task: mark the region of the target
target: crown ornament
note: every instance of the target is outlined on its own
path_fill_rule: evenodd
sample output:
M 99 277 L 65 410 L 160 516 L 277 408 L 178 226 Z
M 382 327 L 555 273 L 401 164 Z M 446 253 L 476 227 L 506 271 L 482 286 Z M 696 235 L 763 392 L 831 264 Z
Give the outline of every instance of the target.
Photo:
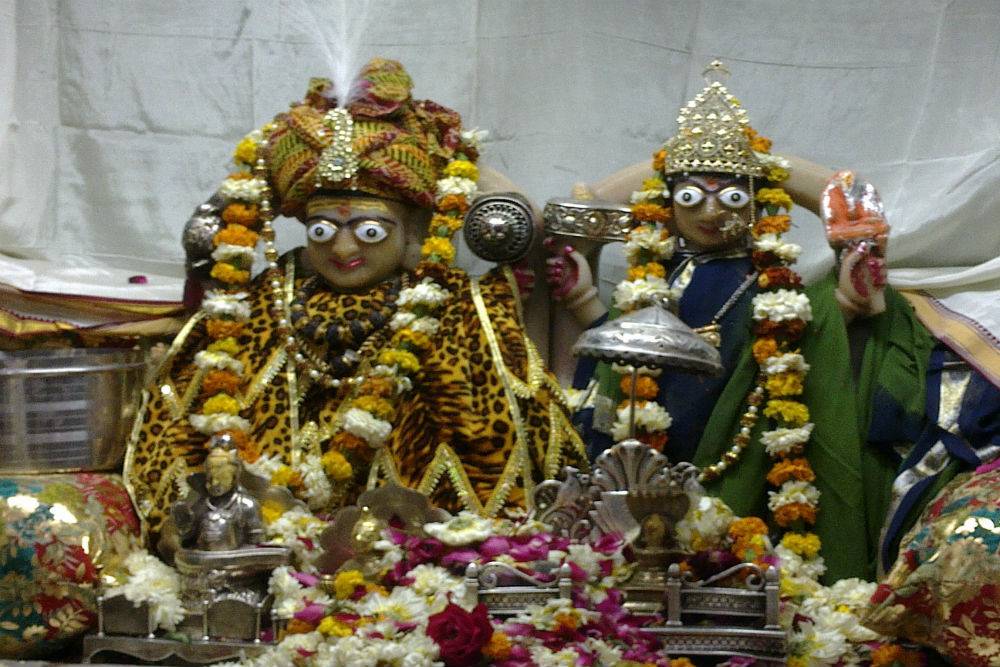
M 340 107 L 329 110 L 324 117 L 324 122 L 331 137 L 330 143 L 321 153 L 317 170 L 317 186 L 336 185 L 352 179 L 359 169 L 358 159 L 353 149 L 353 119 L 347 109 Z
M 679 112 L 677 133 L 664 144 L 665 154 L 663 173 L 668 175 L 686 172 L 714 172 L 757 177 L 763 176 L 765 166 L 753 151 L 746 131 L 750 127 L 748 118 L 738 99 L 729 93 L 722 82 L 729 73 L 722 61 L 714 60 L 703 72 L 707 85 L 702 91 L 684 105 Z

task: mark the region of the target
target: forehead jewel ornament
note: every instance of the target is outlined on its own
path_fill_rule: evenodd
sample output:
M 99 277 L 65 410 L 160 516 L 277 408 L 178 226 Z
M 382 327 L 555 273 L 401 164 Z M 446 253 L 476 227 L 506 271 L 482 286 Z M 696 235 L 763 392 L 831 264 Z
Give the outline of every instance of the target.
M 320 155 L 317 171 L 317 187 L 336 185 L 352 179 L 359 169 L 358 159 L 353 149 L 353 119 L 347 109 L 339 107 L 329 110 L 324 117 L 324 122 L 331 137 L 330 142 Z
M 713 60 L 703 72 L 707 85 L 703 90 L 681 108 L 677 119 L 679 131 L 663 145 L 666 152 L 663 173 L 668 175 L 686 172 L 713 172 L 758 177 L 764 174 L 764 167 L 752 148 L 745 131 L 749 126 L 746 110 L 742 108 L 738 99 L 729 93 L 723 82 L 730 72 L 720 60 Z

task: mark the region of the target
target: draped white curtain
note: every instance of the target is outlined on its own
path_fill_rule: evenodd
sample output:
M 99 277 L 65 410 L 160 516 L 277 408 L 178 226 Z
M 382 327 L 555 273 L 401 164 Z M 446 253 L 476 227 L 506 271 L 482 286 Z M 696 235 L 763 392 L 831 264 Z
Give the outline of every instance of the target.
M 538 203 L 645 158 L 675 129 L 676 108 L 700 89 L 702 66 L 716 56 L 727 62 L 733 74 L 728 86 L 743 102 L 756 129 L 774 140 L 774 151 L 796 154 L 836 168 L 853 167 L 880 187 L 893 227 L 890 251 L 891 280 L 901 287 L 923 287 L 1000 337 L 1000 85 L 1000 4 L 992 0 L 797 1 L 661 0 L 610 2 L 603 0 L 345 0 L 354 25 L 364 25 L 362 52 L 401 60 L 415 79 L 416 93 L 459 109 L 468 124 L 492 131 L 482 160 L 513 178 Z M 337 0 L 239 0 L 155 2 L 148 0 L 0 0 L 0 280 L 21 289 L 178 300 L 182 281 L 181 228 L 194 206 L 210 194 L 226 172 L 230 151 L 241 136 L 303 95 L 309 76 L 327 73 L 321 51 L 297 16 L 306 4 L 323 22 L 338 16 Z M 830 265 L 830 255 L 816 221 L 802 216 L 792 236 L 807 248 L 801 263 L 812 277 Z M 287 222 L 278 227 L 286 248 L 302 241 L 302 228 Z M 145 287 L 128 284 L 133 273 L 149 277 Z

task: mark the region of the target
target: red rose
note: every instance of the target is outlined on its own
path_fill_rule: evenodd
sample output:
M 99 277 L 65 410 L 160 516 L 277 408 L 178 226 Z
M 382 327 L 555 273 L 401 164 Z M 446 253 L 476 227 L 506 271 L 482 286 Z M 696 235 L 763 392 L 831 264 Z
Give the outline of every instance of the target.
M 443 611 L 430 616 L 426 633 L 439 645 L 441 659 L 447 667 L 471 667 L 482 659 L 482 649 L 493 634 L 493 627 L 489 619 L 486 606 L 482 604 L 477 605 L 471 613 L 450 602 Z

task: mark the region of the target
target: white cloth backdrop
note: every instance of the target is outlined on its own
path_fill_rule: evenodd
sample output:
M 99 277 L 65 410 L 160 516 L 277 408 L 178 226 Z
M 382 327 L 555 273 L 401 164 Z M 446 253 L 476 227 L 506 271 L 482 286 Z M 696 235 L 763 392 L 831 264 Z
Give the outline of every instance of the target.
M 774 151 L 796 154 L 832 167 L 857 169 L 880 187 L 894 228 L 890 251 L 891 279 L 899 286 L 923 286 L 1000 337 L 1000 85 L 1000 3 L 994 0 L 792 1 L 676 0 L 672 1 L 542 0 L 348 0 L 354 20 L 368 6 L 363 52 L 402 60 L 416 81 L 416 94 L 457 108 L 469 124 L 491 130 L 483 160 L 508 175 L 538 202 L 567 192 L 576 181 L 593 181 L 648 156 L 675 127 L 676 108 L 701 88 L 701 69 L 710 58 L 721 57 L 733 72 L 729 87 L 744 103 L 756 129 L 775 140 Z M 211 193 L 226 172 L 229 155 L 239 137 L 303 95 L 309 76 L 325 73 L 320 50 L 290 9 L 305 2 L 325 21 L 336 15 L 336 0 L 254 1 L 0 0 L 0 280 L 23 289 L 156 299 L 179 298 L 182 272 L 181 229 L 192 208 Z M 830 257 L 816 219 L 802 217 L 793 236 L 808 249 L 801 261 L 812 277 L 829 265 Z M 278 228 L 286 247 L 300 242 L 302 229 L 288 222 Z M 148 287 L 127 286 L 127 275 L 149 275 Z M 51 260 L 43 271 L 19 258 Z

